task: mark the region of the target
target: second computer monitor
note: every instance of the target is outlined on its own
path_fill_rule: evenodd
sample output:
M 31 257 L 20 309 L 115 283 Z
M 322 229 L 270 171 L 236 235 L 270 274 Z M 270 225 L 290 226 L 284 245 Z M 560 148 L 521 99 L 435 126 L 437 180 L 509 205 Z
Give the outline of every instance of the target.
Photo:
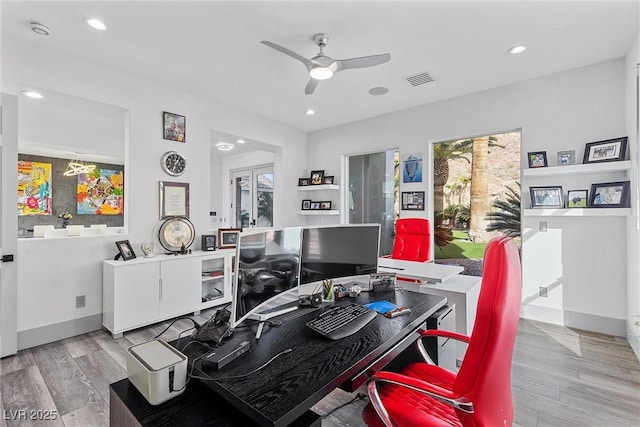
M 345 225 L 323 226 L 304 228 L 302 240 L 302 256 L 300 276 L 300 283 L 304 284 L 332 278 L 362 275 L 376 272 L 377 268 L 379 252 L 380 224 L 351 224 Z

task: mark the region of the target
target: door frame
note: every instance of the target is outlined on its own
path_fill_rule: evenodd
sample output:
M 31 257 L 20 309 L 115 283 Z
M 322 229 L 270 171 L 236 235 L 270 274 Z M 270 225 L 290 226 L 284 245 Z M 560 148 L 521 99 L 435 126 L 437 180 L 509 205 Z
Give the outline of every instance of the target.
M 249 227 L 257 227 L 258 211 L 258 207 L 254 200 L 257 195 L 257 184 L 255 177 L 257 174 L 269 171 L 274 175 L 274 193 L 275 191 L 275 169 L 273 163 L 257 165 L 244 167 L 230 170 L 230 187 L 229 191 L 230 205 L 230 219 L 229 223 L 231 227 L 242 228 L 242 226 L 236 223 L 235 200 L 235 193 L 236 189 L 235 184 L 235 178 L 243 174 L 247 174 L 250 175 L 250 191 L 251 211 L 249 215 Z

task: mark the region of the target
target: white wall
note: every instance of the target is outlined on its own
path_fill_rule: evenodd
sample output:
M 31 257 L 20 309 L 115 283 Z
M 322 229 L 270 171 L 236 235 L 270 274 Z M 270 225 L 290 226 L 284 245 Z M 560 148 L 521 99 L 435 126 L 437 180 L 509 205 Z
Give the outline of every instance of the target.
M 632 194 L 636 193 L 636 203 L 632 203 L 632 215 L 627 222 L 627 233 L 628 237 L 627 252 L 627 298 L 626 302 L 627 308 L 627 338 L 639 359 L 640 357 L 640 327 L 634 323 L 640 319 L 640 301 L 640 210 L 638 204 L 640 200 L 639 162 L 638 157 L 640 152 L 639 143 L 638 127 L 640 123 L 640 112 L 637 105 L 640 100 L 640 88 L 637 73 L 637 68 L 640 63 L 640 36 L 637 36 L 631 48 L 625 62 L 625 99 L 626 113 L 625 118 L 626 132 L 629 137 L 630 155 L 633 167 L 630 175 L 632 183 Z
M 209 210 L 222 211 L 221 201 L 212 204 L 209 199 L 212 184 L 210 158 L 210 133 L 213 129 L 266 142 L 277 147 L 281 154 L 276 163 L 296 165 L 283 171 L 279 191 L 293 192 L 297 184 L 297 177 L 306 167 L 300 159 L 306 159 L 306 134 L 294 129 L 177 91 L 54 51 L 21 42 L 3 40 L 3 57 L 12 59 L 3 63 L 3 79 L 25 83 L 34 88 L 44 88 L 120 107 L 130 112 L 129 141 L 125 155 L 128 228 L 128 235 L 121 235 L 119 239 L 128 239 L 137 251 L 142 241 L 156 241 L 159 224 L 159 180 L 188 182 L 190 186 L 190 217 L 198 236 L 211 229 Z M 42 241 L 18 242 L 18 332 L 101 315 L 101 263 L 117 250 L 110 239 L 95 239 L 95 250 L 74 250 L 84 245 L 79 241 Z M 162 114 L 165 110 L 187 116 L 186 144 L 162 139 Z M 161 155 L 168 150 L 179 150 L 188 160 L 188 168 L 184 175 L 175 178 L 163 173 L 159 163 Z M 291 213 L 298 208 L 285 199 L 274 212 L 275 219 L 283 224 L 292 222 L 295 218 Z M 75 309 L 75 295 L 87 294 L 86 309 Z M 44 263 L 44 267 L 35 277 L 31 270 L 35 268 L 33 263 L 51 257 L 53 261 Z M 72 274 L 80 269 L 84 274 Z
M 310 168 L 340 170 L 340 155 L 399 147 L 401 158 L 405 153 L 418 152 L 425 154 L 423 184 L 401 184 L 401 191 L 423 190 L 431 194 L 432 182 L 431 160 L 427 156 L 430 142 L 469 136 L 490 134 L 517 129 L 522 129 L 522 164 L 526 165 L 526 151 L 546 150 L 553 160 L 556 151 L 574 149 L 581 160 L 585 143 L 626 135 L 624 92 L 625 61 L 620 59 L 546 77 L 411 109 L 313 133 L 308 136 L 308 164 Z M 523 218 L 524 239 L 523 256 L 523 316 L 531 318 L 584 327 L 593 330 L 603 329 L 624 336 L 622 325 L 626 315 L 626 227 L 624 219 L 548 220 L 549 234 L 538 233 L 537 220 Z M 538 297 L 538 286 L 553 286 L 547 299 Z M 542 270 L 552 272 L 545 275 L 538 274 Z M 574 237 L 583 244 L 573 244 Z M 345 188 L 344 176 L 339 178 Z M 602 262 L 608 267 L 603 271 Z

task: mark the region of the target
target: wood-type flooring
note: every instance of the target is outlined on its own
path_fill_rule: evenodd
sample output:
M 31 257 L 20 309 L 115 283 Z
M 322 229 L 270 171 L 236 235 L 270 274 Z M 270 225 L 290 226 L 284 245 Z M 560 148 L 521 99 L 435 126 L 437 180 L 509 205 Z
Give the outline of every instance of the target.
M 541 426 L 640 426 L 640 363 L 625 339 L 533 321 L 520 320 L 512 371 L 516 426 L 528 427 Z M 109 426 L 109 384 L 126 377 L 125 349 L 129 346 L 151 340 L 171 322 L 164 322 L 126 333 L 123 338 L 114 341 L 107 332 L 99 331 L 20 351 L 17 355 L 0 360 L 0 426 Z M 368 399 L 361 399 L 339 409 L 323 418 L 322 426 L 362 426 L 361 411 Z M 314 410 L 322 415 L 353 399 L 357 395 L 336 390 L 315 405 Z M 161 337 L 168 341 L 177 338 L 178 334 L 192 325 L 188 320 L 179 320 Z M 214 313 L 210 310 L 195 317 L 201 323 Z M 53 419 L 37 421 L 24 419 L 24 414 Z

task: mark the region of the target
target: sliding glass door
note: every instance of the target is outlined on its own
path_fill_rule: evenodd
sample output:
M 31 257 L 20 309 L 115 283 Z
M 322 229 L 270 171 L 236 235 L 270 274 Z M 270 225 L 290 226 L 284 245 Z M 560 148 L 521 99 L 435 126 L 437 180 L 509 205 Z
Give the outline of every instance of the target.
M 398 150 L 389 150 L 382 152 L 358 155 L 348 157 L 348 175 L 349 179 L 348 198 L 348 223 L 352 224 L 373 223 L 381 223 L 380 255 L 392 253 L 394 222 L 398 214 L 397 194 L 399 183 L 397 176 Z

